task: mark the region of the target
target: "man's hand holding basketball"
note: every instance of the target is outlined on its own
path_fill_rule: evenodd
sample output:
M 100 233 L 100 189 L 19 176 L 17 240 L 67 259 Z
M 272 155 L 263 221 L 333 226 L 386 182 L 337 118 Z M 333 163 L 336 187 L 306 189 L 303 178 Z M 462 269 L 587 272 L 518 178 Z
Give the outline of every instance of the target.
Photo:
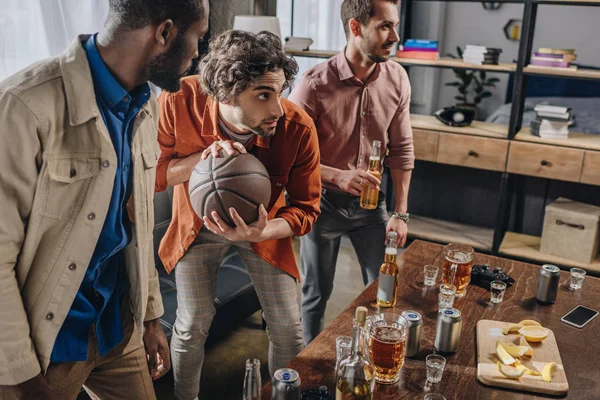
M 203 217 L 204 223 L 208 230 L 231 241 L 238 241 L 259 242 L 267 239 L 263 235 L 268 223 L 268 214 L 262 203 L 259 207 L 259 216 L 257 221 L 248 226 L 233 207 L 229 209 L 230 215 L 237 227 L 231 227 L 220 218 L 217 212 L 211 212 L 212 220 L 206 216 Z
M 235 141 L 229 140 L 222 141 L 216 141 L 212 143 L 209 147 L 204 150 L 201 156 L 201 160 L 205 160 L 211 153 L 214 158 L 219 158 L 219 152 L 222 148 L 228 155 L 232 155 L 238 153 L 244 154 L 247 153 L 246 148 L 240 143 Z

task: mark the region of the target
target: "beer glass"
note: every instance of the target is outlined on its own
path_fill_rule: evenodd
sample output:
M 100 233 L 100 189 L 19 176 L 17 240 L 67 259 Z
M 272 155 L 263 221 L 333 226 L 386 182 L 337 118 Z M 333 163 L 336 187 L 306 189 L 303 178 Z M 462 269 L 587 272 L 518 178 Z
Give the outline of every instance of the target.
M 375 367 L 375 378 L 378 383 L 387 384 L 392 384 L 399 381 L 400 371 L 404 363 L 406 348 L 406 343 L 408 328 L 408 321 L 400 315 L 392 313 L 379 313 L 374 315 L 371 321 L 369 331 L 369 358 Z
M 444 247 L 445 257 L 442 273 L 442 282 L 445 284 L 452 284 L 457 287 L 456 296 L 458 298 L 464 297 L 466 294 L 467 287 L 470 282 L 473 262 L 473 248 L 467 245 L 457 244 L 449 244 Z

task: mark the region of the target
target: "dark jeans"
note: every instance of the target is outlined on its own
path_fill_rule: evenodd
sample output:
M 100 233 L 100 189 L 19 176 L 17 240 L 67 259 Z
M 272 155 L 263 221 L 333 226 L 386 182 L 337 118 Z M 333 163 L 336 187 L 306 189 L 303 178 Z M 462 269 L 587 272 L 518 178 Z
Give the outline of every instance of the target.
M 325 308 L 332 292 L 337 258 L 342 235 L 348 235 L 356 252 L 365 285 L 374 281 L 378 276 L 378 272 L 384 257 L 386 233 L 386 226 L 388 219 L 384 194 L 380 192 L 378 208 L 371 210 L 361 209 L 359 202 L 359 197 L 324 189 L 321 201 L 321 213 L 309 234 L 300 238 L 301 242 L 301 265 L 304 276 L 302 290 L 302 320 L 305 344 L 310 343 L 323 329 Z

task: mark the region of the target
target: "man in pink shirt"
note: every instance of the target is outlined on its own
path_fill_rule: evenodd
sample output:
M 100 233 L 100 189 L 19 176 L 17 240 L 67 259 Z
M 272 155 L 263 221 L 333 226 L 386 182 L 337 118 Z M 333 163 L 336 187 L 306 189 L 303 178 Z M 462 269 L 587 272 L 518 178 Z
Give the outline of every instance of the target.
M 407 73 L 398 63 L 389 60 L 390 51 L 399 39 L 396 29 L 399 23 L 397 0 L 344 0 L 340 10 L 348 42 L 344 51 L 306 72 L 291 94 L 289 99 L 304 109 L 315 120 L 321 153 L 321 178 L 323 186 L 320 216 L 309 234 L 301 238 L 301 258 L 304 277 L 302 303 L 302 312 L 305 344 L 310 343 L 322 330 L 326 304 L 332 292 L 336 263 L 341 236 L 347 234 L 356 250 L 365 285 L 376 279 L 382 262 L 387 232 L 394 231 L 398 233 L 400 247 L 406 243 L 408 217 L 407 202 L 411 173 L 414 166 L 414 151 L 409 109 L 411 91 Z M 367 171 L 373 140 L 380 140 L 382 147 L 382 160 L 390 168 L 395 196 L 394 212 L 389 219 L 384 194 L 380 193 L 378 207 L 372 211 L 360 208 L 359 197 L 364 184 L 379 188 L 381 182 Z

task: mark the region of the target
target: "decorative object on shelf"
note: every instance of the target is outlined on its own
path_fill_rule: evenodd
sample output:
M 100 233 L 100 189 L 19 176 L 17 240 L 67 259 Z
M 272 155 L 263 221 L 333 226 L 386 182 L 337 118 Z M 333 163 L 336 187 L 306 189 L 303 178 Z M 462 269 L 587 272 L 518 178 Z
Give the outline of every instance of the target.
M 507 39 L 513 41 L 519 41 L 521 36 L 521 31 L 522 19 L 511 19 L 504 25 L 503 30 L 504 34 Z
M 471 108 L 475 113 L 476 118 L 477 106 L 483 99 L 493 96 L 487 88 L 496 88 L 495 83 L 499 82 L 498 78 L 488 76 L 486 72 L 482 70 L 478 71 L 459 69 L 452 69 L 457 79 L 456 81 L 446 83 L 445 86 L 456 87 L 459 93 L 455 98 L 459 103 L 455 105 L 462 108 Z M 452 54 L 446 56 L 453 58 L 463 58 L 463 53 L 461 48 L 457 47 L 458 57 Z M 469 102 L 471 90 L 473 93 L 473 102 Z
M 600 207 L 574 201 L 564 198 L 559 198 L 546 207 L 540 250 L 541 252 L 589 264 L 597 258 L 600 244 L 599 224 L 600 218 Z
M 439 56 L 438 47 L 438 40 L 413 39 L 407 39 L 397 52 L 396 55 L 399 58 L 410 59 L 433 60 L 437 60 Z
M 441 122 L 447 125 L 452 126 L 460 127 L 469 126 L 475 118 L 475 113 L 473 109 L 468 108 L 464 108 L 456 106 L 448 106 L 450 107 L 445 107 L 439 110 L 434 113 L 435 117 Z
M 237 15 L 234 19 L 233 29 L 245 31 L 257 34 L 262 31 L 268 31 L 276 35 L 281 39 L 281 32 L 279 20 L 277 17 L 267 16 L 241 15 Z
M 543 47 L 538 49 L 538 51 L 533 53 L 529 67 L 550 68 L 559 68 L 577 70 L 576 66 L 570 64 L 577 59 L 574 49 L 566 49 L 544 48 Z
M 569 124 L 572 122 L 571 117 L 571 108 L 543 104 L 539 104 L 534 107 L 534 111 L 536 112 L 536 119 L 530 122 L 530 130 L 533 135 L 543 138 L 550 139 L 568 139 L 569 135 Z
M 503 49 L 495 48 L 491 48 L 483 46 L 477 45 L 467 45 L 464 52 L 462 57 L 464 62 L 466 63 L 478 65 L 498 65 L 499 61 L 499 56 Z
M 313 44 L 313 40 L 310 38 L 306 38 L 290 36 L 285 38 L 284 51 L 309 51 L 309 47 Z
M 482 5 L 484 9 L 489 10 L 497 10 L 501 7 L 501 3 L 499 2 L 482 2 Z

